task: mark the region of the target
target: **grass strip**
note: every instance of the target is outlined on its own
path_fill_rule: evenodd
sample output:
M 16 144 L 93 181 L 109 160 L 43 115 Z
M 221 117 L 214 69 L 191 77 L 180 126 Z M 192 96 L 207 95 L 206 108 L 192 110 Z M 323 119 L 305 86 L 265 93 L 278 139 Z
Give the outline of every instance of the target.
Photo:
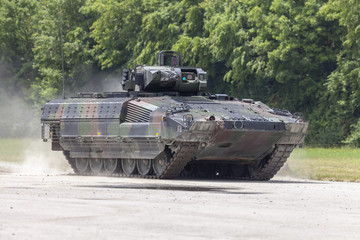
M 288 175 L 294 177 L 304 178 L 316 180 L 343 181 L 356 182 L 360 182 L 360 149 L 352 148 L 296 148 L 291 155 L 287 162 L 286 166 L 280 171 L 280 175 Z M 56 162 L 62 162 L 65 166 L 66 162 L 61 153 L 57 152 L 55 156 L 51 151 L 49 143 L 42 143 L 40 139 L 0 139 L 0 161 L 5 162 L 10 162 L 19 163 L 23 162 L 26 157 L 32 149 L 29 150 L 29 146 L 33 148 L 33 152 L 41 152 L 45 155 L 49 155 L 47 161 L 51 161 L 51 158 L 57 158 Z
M 287 167 L 283 170 L 292 176 L 317 180 L 341 181 L 360 182 L 360 149 L 352 148 L 296 148 L 287 161 Z

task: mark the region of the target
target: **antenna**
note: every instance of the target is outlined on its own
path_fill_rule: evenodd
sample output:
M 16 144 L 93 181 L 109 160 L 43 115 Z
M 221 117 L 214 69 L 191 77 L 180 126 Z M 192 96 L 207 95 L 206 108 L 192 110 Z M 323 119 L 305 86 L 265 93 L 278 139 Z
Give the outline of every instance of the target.
M 62 79 L 63 95 L 63 99 L 65 99 L 65 91 L 64 86 L 65 86 L 64 69 L 64 58 L 63 43 L 62 20 L 62 0 L 59 0 L 60 10 L 60 30 L 61 46 L 61 54 L 62 70 Z

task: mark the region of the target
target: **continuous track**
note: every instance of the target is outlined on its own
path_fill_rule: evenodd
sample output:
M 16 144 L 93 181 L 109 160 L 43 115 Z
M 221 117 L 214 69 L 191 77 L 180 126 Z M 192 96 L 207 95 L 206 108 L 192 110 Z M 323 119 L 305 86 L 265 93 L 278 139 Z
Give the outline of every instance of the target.
M 179 151 L 177 151 L 171 159 L 164 172 L 159 178 L 164 179 L 174 178 L 178 177 L 188 162 L 190 162 L 193 157 L 198 149 L 198 143 L 192 143 L 188 142 L 190 143 L 182 143 L 180 147 Z
M 290 155 L 294 148 L 294 145 L 276 145 L 272 153 L 263 159 L 256 165 L 244 165 L 245 169 L 243 176 L 234 176 L 230 170 L 230 169 L 226 172 L 219 174 L 218 168 L 214 166 L 209 174 L 200 176 L 200 174 L 195 171 L 190 174 L 184 174 L 182 172 L 187 164 L 192 160 L 198 149 L 198 143 L 187 142 L 183 142 L 167 163 L 167 165 L 162 173 L 162 174 L 157 175 L 153 173 L 149 175 L 132 174 L 128 175 L 121 172 L 123 171 L 107 174 L 103 171 L 98 174 L 93 174 L 90 170 L 81 174 L 77 168 L 75 163 L 75 159 L 70 157 L 70 153 L 67 151 L 63 151 L 66 158 L 76 174 L 83 175 L 96 175 L 120 177 L 130 177 L 156 179 L 170 179 L 179 177 L 184 178 L 205 178 L 230 179 L 264 181 L 270 180 L 282 167 Z
M 294 145 L 277 145 L 271 155 L 269 159 L 265 162 L 261 163 L 262 166 L 253 175 L 249 177 L 249 180 L 269 180 L 279 171 L 286 161 L 287 159 L 290 155 L 294 148 Z

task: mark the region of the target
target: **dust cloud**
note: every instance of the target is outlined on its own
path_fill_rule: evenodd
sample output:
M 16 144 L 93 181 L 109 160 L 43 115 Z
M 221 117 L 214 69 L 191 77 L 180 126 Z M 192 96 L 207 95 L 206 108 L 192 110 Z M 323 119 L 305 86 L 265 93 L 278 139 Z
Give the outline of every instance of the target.
M 120 92 L 124 90 L 122 90 L 121 81 L 121 74 L 117 72 L 113 72 L 115 73 L 99 73 L 95 74 L 90 78 L 88 80 L 85 85 L 80 86 L 75 89 L 69 90 L 70 89 L 65 90 L 65 94 L 67 98 L 68 97 L 77 96 L 78 93 L 83 92 Z M 65 86 L 66 84 L 66 79 L 65 81 Z
M 299 179 L 311 179 L 312 177 L 311 170 L 311 166 L 310 166 L 308 161 L 305 160 L 309 159 L 309 157 L 307 153 L 307 149 L 305 148 L 295 148 L 288 159 L 287 160 L 284 165 L 277 174 L 276 176 L 283 177 L 287 177 Z
M 40 109 L 33 109 L 33 107 L 16 92 L 12 92 L 5 88 L 1 86 L 0 82 L 0 133 L 0 138 L 14 138 L 31 137 L 36 133 L 39 128 L 39 119 L 35 119 L 40 116 Z M 38 132 L 36 136 L 39 136 Z
M 0 75 L 0 151 L 0 173 L 14 173 L 34 175 L 43 174 L 58 174 L 70 172 L 70 168 L 61 152 L 51 152 L 51 143 L 43 143 L 40 137 L 40 121 L 41 109 L 35 109 L 21 94 L 16 87 L 9 87 Z
M 50 149 L 46 150 L 42 150 L 37 149 L 33 152 L 30 147 L 23 152 L 24 160 L 21 162 L 6 162 L 0 161 L 0 173 L 12 173 L 24 175 L 49 175 L 69 174 L 73 172 L 70 167 L 61 153 L 55 155 Z M 34 146 L 37 144 L 31 144 Z
M 53 174 L 62 174 L 71 173 L 71 169 L 65 158 L 61 152 L 57 152 L 51 151 L 51 143 L 45 143 L 40 140 L 38 141 L 32 141 L 30 145 L 24 150 L 24 160 L 21 165 L 19 169 L 19 173 L 26 174 L 34 175 Z
M 0 161 L 0 173 L 13 173 L 25 175 L 50 175 L 69 174 L 73 172 L 61 152 L 51 152 L 51 145 L 40 141 L 33 140 L 29 140 L 30 144 L 26 148 L 22 149 L 19 155 L 20 155 L 21 161 L 10 162 Z
M 11 78 L 12 74 L 5 69 L 9 69 L 3 62 L 0 66 L 0 143 L 6 146 L 0 146 L 0 173 L 38 174 L 61 174 L 73 172 L 61 152 L 55 152 L 51 150 L 51 143 L 43 143 L 40 136 L 40 122 L 41 110 L 39 106 L 35 108 L 32 102 L 25 97 L 21 88 L 16 85 Z M 65 87 L 65 94 L 67 98 L 76 96 L 78 92 L 111 92 L 122 91 L 121 82 L 121 73 L 115 72 L 113 73 L 99 73 L 92 75 L 84 85 L 75 89 L 70 90 Z
M 284 165 L 279 171 L 276 175 L 276 176 L 281 177 L 299 178 L 302 178 L 299 174 L 295 172 L 288 162 L 287 161 Z

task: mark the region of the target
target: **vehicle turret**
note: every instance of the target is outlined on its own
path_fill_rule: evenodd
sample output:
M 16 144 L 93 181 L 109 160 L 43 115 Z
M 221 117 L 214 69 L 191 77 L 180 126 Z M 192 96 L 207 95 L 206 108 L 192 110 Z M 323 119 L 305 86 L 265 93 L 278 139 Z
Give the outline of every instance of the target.
M 181 95 L 186 95 L 197 94 L 198 92 L 205 91 L 207 86 L 207 74 L 201 67 L 192 67 L 182 66 L 182 58 L 180 52 L 170 51 L 161 51 L 156 54 L 156 66 L 148 66 L 144 65 L 136 66 L 133 70 L 127 69 L 123 69 L 123 78 L 122 83 L 123 89 L 128 91 L 159 92 L 177 92 Z
M 180 52 L 162 51 L 156 54 L 156 65 L 152 66 L 142 65 L 123 70 L 123 88 L 128 92 L 83 92 L 72 98 L 55 99 L 46 103 L 42 109 L 41 122 L 41 136 L 44 141 L 51 141 L 51 150 L 62 151 L 75 173 L 81 175 L 101 175 L 168 179 L 180 177 L 239 179 L 244 180 L 269 180 L 280 170 L 295 147 L 303 143 L 309 125 L 302 118 L 285 110 L 271 108 L 262 102 L 251 99 L 238 100 L 225 94 L 203 94 L 207 83 L 207 74 L 202 68 L 183 66 Z

